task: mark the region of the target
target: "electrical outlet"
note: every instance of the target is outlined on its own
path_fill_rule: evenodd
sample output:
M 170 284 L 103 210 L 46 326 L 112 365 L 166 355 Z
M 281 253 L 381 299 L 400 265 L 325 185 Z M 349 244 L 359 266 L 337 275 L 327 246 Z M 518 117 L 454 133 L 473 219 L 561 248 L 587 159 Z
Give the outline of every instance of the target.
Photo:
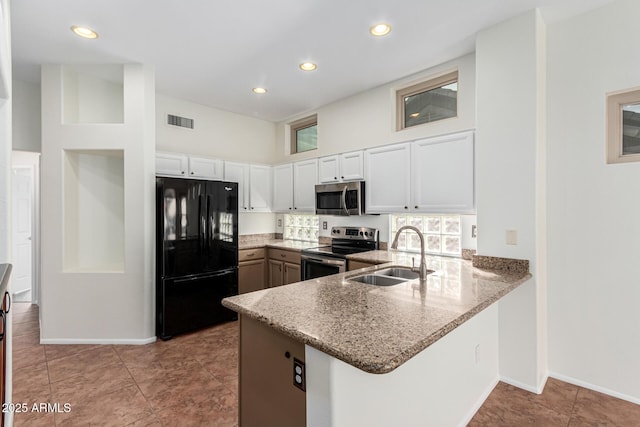
M 517 230 L 506 230 L 505 235 L 505 243 L 508 245 L 517 245 Z
M 323 220 L 322 225 L 323 230 L 327 230 L 327 221 L 324 221 Z
M 473 238 L 477 238 L 477 225 L 473 224 L 471 230 L 471 237 Z
M 476 366 L 479 362 L 480 360 L 480 346 L 478 343 L 475 347 L 475 352 L 474 354 L 475 358 L 475 362 Z
M 305 368 L 305 363 L 301 361 L 294 357 L 293 364 L 293 385 L 305 392 L 306 389 Z

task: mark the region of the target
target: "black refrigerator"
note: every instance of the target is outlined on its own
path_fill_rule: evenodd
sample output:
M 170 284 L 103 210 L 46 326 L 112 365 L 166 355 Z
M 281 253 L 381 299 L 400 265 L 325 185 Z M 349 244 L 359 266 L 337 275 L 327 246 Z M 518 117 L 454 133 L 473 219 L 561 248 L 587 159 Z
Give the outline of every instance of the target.
M 157 177 L 156 185 L 156 336 L 166 340 L 175 335 L 237 318 L 237 314 L 221 305 L 221 299 L 238 293 L 238 184 L 229 182 Z

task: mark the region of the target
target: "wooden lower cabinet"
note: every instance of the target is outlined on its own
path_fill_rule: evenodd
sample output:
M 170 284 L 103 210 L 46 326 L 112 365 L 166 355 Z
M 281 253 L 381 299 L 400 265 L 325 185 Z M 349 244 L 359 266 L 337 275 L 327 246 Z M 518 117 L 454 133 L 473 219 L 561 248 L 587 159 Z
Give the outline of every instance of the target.
M 265 288 L 265 273 L 266 269 L 265 250 L 261 248 L 259 249 L 244 249 L 239 251 L 238 287 L 239 294 L 251 292 Z
M 268 287 L 275 287 L 301 281 L 300 253 L 295 251 L 289 251 L 278 249 L 269 249 L 268 270 Z
M 305 351 L 304 344 L 294 340 L 257 321 L 240 315 L 240 344 L 239 423 L 241 427 L 260 427 L 264 426 L 297 427 L 306 425 L 306 392 L 294 385 L 294 364 L 302 364 L 304 373 Z

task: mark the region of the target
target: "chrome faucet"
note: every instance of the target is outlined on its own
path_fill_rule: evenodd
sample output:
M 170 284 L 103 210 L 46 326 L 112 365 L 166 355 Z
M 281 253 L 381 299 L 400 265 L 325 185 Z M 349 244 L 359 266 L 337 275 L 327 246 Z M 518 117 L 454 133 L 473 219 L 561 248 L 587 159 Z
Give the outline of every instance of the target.
M 424 281 L 427 279 L 428 271 L 426 263 L 425 248 L 424 236 L 421 231 L 417 228 L 409 225 L 405 225 L 398 229 L 395 236 L 390 249 L 397 249 L 398 240 L 401 232 L 407 229 L 415 231 L 418 235 L 420 239 L 421 249 L 421 258 L 419 268 L 416 269 L 414 265 L 411 269 L 413 271 L 418 271 L 419 275 L 420 281 Z

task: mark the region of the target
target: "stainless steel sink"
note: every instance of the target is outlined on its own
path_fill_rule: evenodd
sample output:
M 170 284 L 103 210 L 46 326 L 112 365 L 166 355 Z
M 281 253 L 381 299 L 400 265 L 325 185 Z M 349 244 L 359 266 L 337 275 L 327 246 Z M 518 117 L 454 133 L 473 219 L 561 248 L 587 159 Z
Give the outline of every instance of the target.
M 381 275 L 375 274 L 367 274 L 361 276 L 353 277 L 348 280 L 350 280 L 372 285 L 379 286 L 390 286 L 405 282 L 408 280 L 406 279 L 398 278 Z
M 348 278 L 348 280 L 379 286 L 392 286 L 401 283 L 417 279 L 419 279 L 420 275 L 418 271 L 413 271 L 408 267 L 395 266 L 393 267 L 389 267 L 374 271 L 370 273 L 358 276 Z M 427 270 L 427 274 L 430 274 L 434 272 L 433 270 Z
M 380 275 L 394 277 L 402 278 L 406 279 L 411 280 L 419 278 L 419 273 L 415 271 L 411 271 L 409 268 L 393 267 L 385 269 L 376 271 L 375 274 Z

